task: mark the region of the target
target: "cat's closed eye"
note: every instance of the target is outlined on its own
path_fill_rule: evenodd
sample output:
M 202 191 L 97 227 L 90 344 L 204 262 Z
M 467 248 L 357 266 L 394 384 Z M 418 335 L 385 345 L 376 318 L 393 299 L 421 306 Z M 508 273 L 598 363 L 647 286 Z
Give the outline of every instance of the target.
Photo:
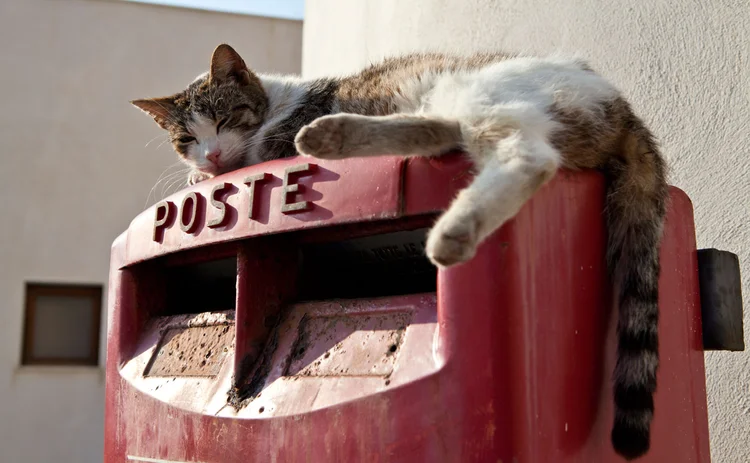
M 183 136 L 177 139 L 177 140 L 179 143 L 186 144 L 190 143 L 196 140 L 194 137 L 190 136 Z

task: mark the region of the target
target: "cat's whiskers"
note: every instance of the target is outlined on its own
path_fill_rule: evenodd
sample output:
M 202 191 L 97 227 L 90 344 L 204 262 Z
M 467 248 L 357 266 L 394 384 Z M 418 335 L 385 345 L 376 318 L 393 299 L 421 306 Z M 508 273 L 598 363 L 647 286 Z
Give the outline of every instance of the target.
M 162 191 L 161 199 L 173 193 L 178 190 L 172 191 L 172 189 L 176 186 L 182 187 L 187 185 L 187 175 L 190 170 L 191 169 L 187 168 L 177 173 L 181 174 L 174 176 L 167 182 L 165 182 L 165 186 Z
M 153 142 L 158 138 L 163 137 L 164 137 L 165 140 L 169 140 L 169 136 L 165 132 L 154 137 L 150 140 L 144 145 L 144 148 L 146 148 Z M 158 149 L 164 142 L 163 140 L 162 143 L 156 148 Z
M 157 150 L 161 148 L 165 143 L 170 142 L 171 142 L 171 139 L 168 137 L 160 143 L 156 148 Z
M 169 184 L 175 180 L 185 177 L 187 173 L 187 168 L 186 170 L 182 170 L 171 174 L 163 179 L 160 184 L 160 192 L 158 195 L 154 194 L 154 200 L 161 200 L 166 196 L 167 186 Z
M 147 196 L 144 208 L 148 205 L 150 199 L 152 194 L 154 194 L 154 198 L 156 198 L 155 190 L 161 185 L 170 180 L 176 176 L 180 174 L 185 174 L 188 169 L 181 169 L 177 171 L 166 174 L 166 172 L 182 163 L 178 161 L 165 168 L 157 178 L 157 180 L 149 192 Z
M 164 175 L 166 174 L 168 170 L 181 164 L 181 160 L 180 162 L 179 160 L 175 162 L 166 167 L 159 175 L 155 183 L 152 187 L 146 200 L 147 202 L 150 197 L 151 193 L 153 193 L 154 190 L 163 179 Z M 172 174 L 168 174 L 167 176 L 171 175 Z

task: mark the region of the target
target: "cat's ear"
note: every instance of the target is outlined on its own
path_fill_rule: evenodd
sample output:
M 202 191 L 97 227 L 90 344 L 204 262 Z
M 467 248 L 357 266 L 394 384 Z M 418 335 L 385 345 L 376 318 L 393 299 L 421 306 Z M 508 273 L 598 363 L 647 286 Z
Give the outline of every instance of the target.
M 174 97 L 163 97 L 161 98 L 139 99 L 131 101 L 132 104 L 146 113 L 150 115 L 161 128 L 168 130 L 170 120 L 172 119 L 175 106 L 174 101 Z
M 230 46 L 226 44 L 220 44 L 214 51 L 212 55 L 209 74 L 209 81 L 216 82 L 221 82 L 233 77 L 239 84 L 248 84 L 253 80 L 251 74 L 244 61 L 238 53 Z

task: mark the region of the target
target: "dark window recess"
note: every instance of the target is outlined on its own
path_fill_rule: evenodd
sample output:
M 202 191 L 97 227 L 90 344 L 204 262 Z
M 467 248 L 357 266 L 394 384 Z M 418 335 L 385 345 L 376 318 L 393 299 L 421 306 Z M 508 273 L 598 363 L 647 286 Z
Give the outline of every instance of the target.
M 37 284 L 27 283 L 26 288 L 25 323 L 22 356 L 22 365 L 98 365 L 102 293 L 102 286 L 59 285 L 55 284 Z
M 234 257 L 196 264 L 171 267 L 167 267 L 163 269 L 166 281 L 166 311 L 158 315 L 172 315 L 208 312 L 235 309 L 236 300 L 237 259 Z
M 301 248 L 302 259 L 298 300 L 319 300 L 339 298 L 363 298 L 413 294 L 436 291 L 437 281 L 437 269 L 430 263 L 425 254 L 425 244 L 427 228 L 376 235 L 336 242 L 306 245 Z

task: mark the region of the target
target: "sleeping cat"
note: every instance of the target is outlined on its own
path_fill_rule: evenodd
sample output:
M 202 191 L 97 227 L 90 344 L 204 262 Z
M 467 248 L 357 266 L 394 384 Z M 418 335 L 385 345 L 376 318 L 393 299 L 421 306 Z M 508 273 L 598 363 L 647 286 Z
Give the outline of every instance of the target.
M 386 60 L 347 77 L 310 80 L 253 73 L 230 45 L 220 45 L 213 53 L 209 72 L 200 76 L 183 91 L 168 97 L 132 101 L 167 131 L 176 151 L 192 169 L 189 184 L 249 165 L 299 153 L 325 159 L 383 155 L 437 156 L 459 148 L 474 161 L 477 173 L 472 183 L 461 191 L 427 236 L 427 255 L 436 266 L 448 267 L 471 259 L 480 243 L 518 212 L 525 202 L 560 169 L 599 169 L 607 178 L 608 259 L 619 305 L 618 356 L 614 377 L 615 417 L 611 440 L 616 451 L 630 460 L 644 454 L 649 447 L 658 357 L 657 327 L 658 309 L 659 248 L 667 198 L 664 162 L 650 133 L 617 89 L 580 61 L 557 57 L 537 58 L 488 53 L 463 56 L 416 54 Z

